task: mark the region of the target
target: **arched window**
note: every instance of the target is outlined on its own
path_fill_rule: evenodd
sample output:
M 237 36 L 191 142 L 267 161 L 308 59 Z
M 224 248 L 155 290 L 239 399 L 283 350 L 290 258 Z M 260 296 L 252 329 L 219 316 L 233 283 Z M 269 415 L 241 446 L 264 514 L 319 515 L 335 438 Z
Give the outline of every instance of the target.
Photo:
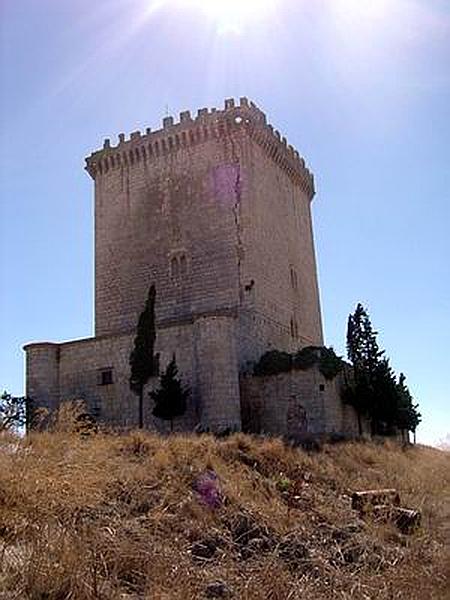
M 181 275 L 185 275 L 187 272 L 187 260 L 185 255 L 183 254 L 180 258 L 180 271 Z
M 180 281 L 180 280 L 185 278 L 188 273 L 189 265 L 188 259 L 185 252 L 179 251 L 173 254 L 170 259 L 170 277 L 174 280 Z
M 174 256 L 171 260 L 170 266 L 171 270 L 171 276 L 173 279 L 177 279 L 179 276 L 179 266 L 178 259 L 175 257 Z

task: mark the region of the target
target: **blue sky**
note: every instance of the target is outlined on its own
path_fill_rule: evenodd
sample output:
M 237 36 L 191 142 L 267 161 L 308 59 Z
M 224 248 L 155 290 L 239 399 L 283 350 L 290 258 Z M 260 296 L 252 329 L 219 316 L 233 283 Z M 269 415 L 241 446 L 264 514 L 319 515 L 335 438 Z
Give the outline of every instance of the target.
M 450 3 L 446 0 L 234 0 L 157 0 L 0 0 L 0 130 L 0 191 L 1 195 L 0 248 L 1 289 L 0 302 L 0 386 L 18 395 L 24 391 L 23 343 L 33 340 L 62 340 L 91 335 L 93 326 L 93 186 L 83 169 L 85 156 L 101 146 L 103 139 L 150 126 L 156 128 L 167 109 L 175 116 L 180 110 L 222 105 L 224 97 L 249 96 L 266 112 L 270 120 L 303 155 L 316 176 L 317 190 L 314 213 L 323 316 L 327 344 L 344 354 L 346 318 L 359 300 L 365 304 L 395 369 L 404 371 L 425 418 L 418 439 L 431 444 L 450 432 L 449 388 L 450 290 Z

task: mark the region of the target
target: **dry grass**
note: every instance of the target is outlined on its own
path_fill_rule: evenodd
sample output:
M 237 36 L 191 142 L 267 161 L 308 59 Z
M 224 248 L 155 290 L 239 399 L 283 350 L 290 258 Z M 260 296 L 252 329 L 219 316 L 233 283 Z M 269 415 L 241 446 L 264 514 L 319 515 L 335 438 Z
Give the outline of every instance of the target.
M 120 437 L 104 434 L 83 438 L 66 430 L 33 434 L 24 440 L 0 439 L 0 598 L 40 600 L 142 598 L 180 600 L 205 597 L 206 585 L 218 579 L 225 581 L 236 598 L 252 600 L 281 599 L 449 599 L 449 568 L 450 454 L 423 447 L 404 449 L 394 446 L 350 443 L 327 447 L 313 455 L 287 447 L 278 439 L 254 439 L 240 434 L 221 441 L 210 437 L 161 437 L 136 433 Z M 380 486 L 398 488 L 404 504 L 423 509 L 423 529 L 408 538 L 386 525 L 362 522 L 350 508 L 350 491 Z M 225 499 L 222 508 L 213 511 L 201 504 L 193 488 L 194 480 L 207 469 L 215 469 Z

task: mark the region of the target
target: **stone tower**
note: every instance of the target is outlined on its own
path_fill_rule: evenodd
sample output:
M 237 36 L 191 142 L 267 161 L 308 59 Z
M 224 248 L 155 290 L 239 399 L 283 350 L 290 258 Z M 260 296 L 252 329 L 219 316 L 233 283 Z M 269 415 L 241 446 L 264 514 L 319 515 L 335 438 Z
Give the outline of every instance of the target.
M 58 359 L 52 362 L 51 380 L 59 381 L 59 398 L 65 394 L 64 380 L 86 397 L 96 395 L 95 404 L 102 407 L 107 402 L 94 384 L 94 372 L 114 364 L 115 380 L 124 382 L 120 394 L 124 397 L 128 375 L 126 357 L 150 284 L 157 286 L 157 349 L 168 358 L 174 351 L 192 388 L 199 420 L 211 426 L 240 425 L 239 373 L 244 372 L 270 348 L 291 351 L 306 345 L 321 345 L 323 341 L 310 206 L 314 193 L 314 181 L 302 158 L 267 121 L 264 113 L 244 97 L 237 103 L 226 99 L 224 110 L 200 109 L 194 119 L 189 112 L 181 113 L 179 123 L 166 116 L 161 130 L 132 133 L 128 140 L 122 133 L 116 146 L 105 140 L 104 147 L 86 159 L 86 168 L 95 183 L 95 338 L 83 342 L 96 345 L 88 351 L 92 361 L 91 384 L 82 383 L 88 375 L 76 375 L 74 363 L 88 350 L 76 350 L 73 342 L 55 346 L 29 345 L 27 349 L 32 392 L 36 376 L 32 358 L 50 350 Z M 104 355 L 112 347 L 119 358 Z M 57 394 L 52 386 L 53 405 Z
M 233 100 L 226 100 L 224 111 L 201 109 L 194 120 L 188 111 L 181 114 L 177 125 L 171 117 L 164 118 L 162 131 L 132 134 L 128 141 L 120 134 L 118 146 L 112 147 L 107 139 L 103 149 L 87 158 L 87 169 L 95 182 L 95 330 L 97 336 L 125 333 L 134 330 L 150 284 L 154 282 L 159 293 L 158 324 L 211 315 L 237 316 L 239 321 L 239 364 L 255 359 L 270 346 L 288 350 L 306 344 L 322 344 L 322 334 L 310 207 L 314 192 L 313 178 L 298 154 L 266 121 L 265 115 L 253 104 L 242 98 L 238 107 Z

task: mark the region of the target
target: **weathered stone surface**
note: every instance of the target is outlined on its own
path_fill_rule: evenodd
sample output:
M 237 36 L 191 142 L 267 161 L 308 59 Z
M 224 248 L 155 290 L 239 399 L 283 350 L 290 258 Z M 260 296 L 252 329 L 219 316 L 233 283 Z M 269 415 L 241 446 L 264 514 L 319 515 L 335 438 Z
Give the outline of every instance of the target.
M 378 505 L 373 507 L 372 515 L 376 520 L 380 520 L 384 522 L 390 522 L 396 525 L 401 532 L 405 534 L 410 534 L 417 530 L 420 526 L 422 518 L 421 511 L 417 510 L 404 508 L 390 505 Z
M 241 375 L 241 398 L 244 430 L 256 433 L 271 433 L 288 437 L 294 441 L 300 442 L 304 439 L 308 439 L 308 435 L 329 434 L 337 433 L 353 436 L 358 435 L 358 424 L 356 414 L 353 408 L 342 403 L 341 395 L 342 380 L 341 375 L 328 382 L 321 373 L 316 365 L 307 370 L 295 370 L 277 375 L 255 377 L 248 375 Z M 368 431 L 368 423 L 363 422 L 364 428 Z
M 391 488 L 387 489 L 370 490 L 355 492 L 352 495 L 352 508 L 361 512 L 373 509 L 373 507 L 379 505 L 400 506 L 400 496 L 397 490 Z

